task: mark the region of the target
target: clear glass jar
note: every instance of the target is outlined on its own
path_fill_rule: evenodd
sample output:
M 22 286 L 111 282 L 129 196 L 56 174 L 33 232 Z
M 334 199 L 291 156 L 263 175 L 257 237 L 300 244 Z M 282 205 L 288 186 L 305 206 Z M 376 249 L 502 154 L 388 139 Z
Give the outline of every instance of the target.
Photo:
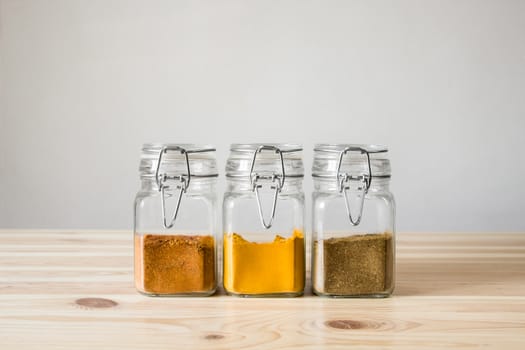
M 233 144 L 226 168 L 227 188 L 224 196 L 223 207 L 224 246 L 223 253 L 223 276 L 224 288 L 228 294 L 242 296 L 299 296 L 304 292 L 305 272 L 304 214 L 304 195 L 302 187 L 304 172 L 301 146 L 286 144 Z
M 320 144 L 315 146 L 312 173 L 314 181 L 313 203 L 312 276 L 312 286 L 315 294 L 336 297 L 386 297 L 392 293 L 394 286 L 395 258 L 395 200 L 389 189 L 391 171 L 386 147 L 373 145 L 331 144 Z
M 214 147 L 185 144 L 145 144 L 142 149 L 140 168 L 141 188 L 136 197 L 134 207 L 134 256 L 135 284 L 138 291 L 147 295 L 164 296 L 204 296 L 213 294 L 217 286 L 217 258 L 218 199 L 216 191 L 217 167 Z

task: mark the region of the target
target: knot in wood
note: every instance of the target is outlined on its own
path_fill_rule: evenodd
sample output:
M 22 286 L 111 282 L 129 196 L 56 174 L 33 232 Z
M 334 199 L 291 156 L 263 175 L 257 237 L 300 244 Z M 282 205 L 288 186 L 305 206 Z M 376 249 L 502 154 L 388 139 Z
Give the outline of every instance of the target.
M 360 329 L 367 328 L 367 324 L 368 323 L 354 320 L 330 320 L 325 322 L 327 326 L 332 328 L 348 330 L 353 329 Z
M 93 308 L 109 308 L 114 307 L 118 305 L 118 303 L 114 301 L 109 299 L 99 298 L 80 298 L 82 299 L 77 299 L 75 302 L 76 304 L 84 307 Z

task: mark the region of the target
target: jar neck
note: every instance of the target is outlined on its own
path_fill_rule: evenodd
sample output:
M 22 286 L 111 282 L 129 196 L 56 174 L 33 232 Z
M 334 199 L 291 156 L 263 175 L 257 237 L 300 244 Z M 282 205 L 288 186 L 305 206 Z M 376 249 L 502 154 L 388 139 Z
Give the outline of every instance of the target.
M 314 178 L 314 190 L 322 192 L 339 192 L 340 188 L 338 182 L 332 179 L 326 179 Z M 389 187 L 390 185 L 390 178 L 373 178 L 368 192 L 387 192 L 391 189 Z
M 196 193 L 211 192 L 215 191 L 215 187 L 217 182 L 217 178 L 192 178 L 186 192 L 192 193 Z M 159 191 L 159 187 L 154 177 L 141 177 L 141 191 Z M 178 183 L 176 181 L 164 183 L 169 186 L 171 190 L 177 190 Z
M 244 179 L 227 178 L 227 192 L 252 192 L 253 190 L 251 182 Z M 303 186 L 303 178 L 290 178 L 285 181 L 282 190 L 281 188 L 281 193 L 298 193 L 303 191 L 302 184 Z M 268 187 L 273 183 L 269 182 L 261 182 L 261 185 Z

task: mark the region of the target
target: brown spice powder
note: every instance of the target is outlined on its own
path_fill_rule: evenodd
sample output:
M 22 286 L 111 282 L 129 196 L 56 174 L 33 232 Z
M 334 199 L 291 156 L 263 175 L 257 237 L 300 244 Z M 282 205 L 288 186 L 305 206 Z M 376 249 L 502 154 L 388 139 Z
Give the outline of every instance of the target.
M 164 235 L 147 234 L 143 235 L 135 235 L 135 278 L 137 289 L 149 294 L 174 294 L 207 293 L 212 292 L 215 287 L 215 253 L 214 238 L 210 235 Z
M 314 272 L 315 279 L 314 284 L 314 289 L 321 294 L 348 296 L 383 294 L 388 292 L 392 289 L 393 279 L 393 238 L 391 233 L 354 235 L 338 238 L 332 238 L 314 242 L 314 265 L 318 271 Z

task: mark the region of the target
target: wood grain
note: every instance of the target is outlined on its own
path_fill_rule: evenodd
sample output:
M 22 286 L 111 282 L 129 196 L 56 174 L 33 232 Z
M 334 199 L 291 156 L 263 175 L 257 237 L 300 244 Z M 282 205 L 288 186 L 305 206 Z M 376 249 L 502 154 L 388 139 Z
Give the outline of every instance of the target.
M 207 298 L 150 298 L 138 294 L 133 287 L 132 260 L 132 234 L 128 232 L 46 231 L 4 231 L 0 232 L 0 349 L 91 349 L 95 348 L 256 349 L 367 349 L 378 348 L 401 349 L 483 348 L 492 349 L 525 349 L 525 234 L 399 234 L 397 241 L 397 259 L 396 290 L 390 299 L 331 299 L 312 296 L 309 289 L 304 297 L 291 299 L 245 299 L 225 296 L 222 290 L 215 296 Z

